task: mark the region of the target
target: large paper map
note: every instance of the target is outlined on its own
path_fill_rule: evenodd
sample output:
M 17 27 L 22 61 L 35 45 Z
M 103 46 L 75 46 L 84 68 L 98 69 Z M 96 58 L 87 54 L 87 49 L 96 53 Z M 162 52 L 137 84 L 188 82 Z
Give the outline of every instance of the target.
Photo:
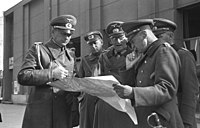
M 112 85 L 115 84 L 119 83 L 117 79 L 111 75 L 107 76 L 102 76 L 92 77 L 78 78 L 74 77 L 70 78 L 64 78 L 64 79 L 53 82 L 50 83 L 51 86 L 56 87 L 60 89 L 68 91 L 72 91 L 76 92 L 79 91 L 87 93 L 100 98 L 109 104 L 116 109 L 123 112 L 127 113 L 134 123 L 136 124 L 138 123 L 137 120 L 136 114 L 134 108 L 131 104 L 131 101 L 128 99 L 123 99 L 118 96 L 113 89 Z

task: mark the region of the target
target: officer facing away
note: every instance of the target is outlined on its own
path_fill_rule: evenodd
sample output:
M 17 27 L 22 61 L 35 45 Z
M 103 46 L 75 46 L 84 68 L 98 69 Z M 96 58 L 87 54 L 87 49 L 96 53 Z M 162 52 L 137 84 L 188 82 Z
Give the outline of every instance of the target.
M 195 115 L 196 109 L 197 98 L 199 90 L 199 82 L 197 76 L 196 64 L 195 59 L 191 52 L 190 51 L 175 44 L 174 39 L 174 31 L 176 30 L 177 26 L 174 22 L 167 19 L 161 18 L 154 18 L 154 29 L 153 31 L 157 37 L 165 41 L 171 45 L 177 52 L 180 58 L 181 62 L 181 66 L 179 75 L 179 87 L 177 97 L 178 95 L 178 101 L 179 111 L 181 115 L 184 125 L 185 128 L 196 128 L 197 126 Z

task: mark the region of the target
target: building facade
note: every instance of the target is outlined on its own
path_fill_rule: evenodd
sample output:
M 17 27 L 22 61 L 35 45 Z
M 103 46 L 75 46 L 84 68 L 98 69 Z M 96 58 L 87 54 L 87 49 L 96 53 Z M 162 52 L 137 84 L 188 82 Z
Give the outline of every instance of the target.
M 0 70 L 4 69 L 3 68 L 3 26 L 4 28 L 3 23 L 3 16 L 0 16 Z
M 49 24 L 51 19 L 57 16 L 65 14 L 71 14 L 77 17 L 78 22 L 76 28 L 74 36 L 73 34 L 72 44 L 76 49 L 76 56 L 79 57 L 86 55 L 88 53 L 88 49 L 83 37 L 88 31 L 98 30 L 102 32 L 104 36 L 104 41 L 107 42 L 107 36 L 105 32 L 105 28 L 109 22 L 116 20 L 123 21 L 130 21 L 135 19 L 150 18 L 160 17 L 169 19 L 177 23 L 178 28 L 175 32 L 175 42 L 180 45 L 187 47 L 189 49 L 195 50 L 197 54 L 197 65 L 200 64 L 200 52 L 199 41 L 200 31 L 197 29 L 200 28 L 200 19 L 199 15 L 200 9 L 200 0 L 24 0 L 19 3 L 5 12 L 4 13 L 4 51 L 3 84 L 3 101 L 18 102 L 25 102 L 29 93 L 29 87 L 20 86 L 17 82 L 17 74 L 21 66 L 25 54 L 30 46 L 35 42 L 44 42 L 48 40 L 50 36 L 50 28 Z M 105 43 L 104 47 L 106 48 L 109 44 Z
M 2 98 L 2 86 L 3 72 L 3 16 L 0 16 L 0 102 Z

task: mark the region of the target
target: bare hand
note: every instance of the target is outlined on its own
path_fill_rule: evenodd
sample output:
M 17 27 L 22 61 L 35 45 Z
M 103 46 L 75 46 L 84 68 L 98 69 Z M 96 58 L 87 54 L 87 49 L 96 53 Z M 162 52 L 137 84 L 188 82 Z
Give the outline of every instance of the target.
M 62 79 L 68 76 L 69 74 L 68 70 L 67 70 L 63 67 L 61 66 L 59 66 L 57 67 L 52 70 L 52 74 L 53 78 L 58 79 Z
M 125 99 L 132 99 L 133 97 L 133 92 L 132 94 L 133 88 L 127 85 L 115 84 L 113 84 L 114 89 L 119 97 Z

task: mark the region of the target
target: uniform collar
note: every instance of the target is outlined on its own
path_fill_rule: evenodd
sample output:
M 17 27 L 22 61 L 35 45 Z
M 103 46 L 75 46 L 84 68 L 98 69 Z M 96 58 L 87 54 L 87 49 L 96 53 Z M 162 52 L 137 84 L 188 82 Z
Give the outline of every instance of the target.
M 55 43 L 54 43 L 52 39 L 50 40 L 45 44 L 48 48 L 52 54 L 52 55 L 54 58 L 55 60 L 57 58 L 60 53 L 61 55 L 62 49 L 62 47 L 61 47 Z
M 179 47 L 175 44 L 170 45 L 177 51 L 180 49 L 182 48 L 180 47 Z
M 60 50 L 66 49 L 66 46 L 63 46 L 59 44 L 52 38 L 51 37 L 52 42 L 60 48 L 62 49 Z
M 92 61 L 98 61 L 99 59 L 99 55 L 100 57 L 101 52 L 97 52 L 99 53 L 90 53 L 88 57 L 89 60 Z
M 160 45 L 164 43 L 164 42 L 158 39 L 158 40 L 155 41 L 147 47 L 148 48 L 144 51 L 144 55 L 146 55 L 150 57 L 151 57 L 156 50 Z

